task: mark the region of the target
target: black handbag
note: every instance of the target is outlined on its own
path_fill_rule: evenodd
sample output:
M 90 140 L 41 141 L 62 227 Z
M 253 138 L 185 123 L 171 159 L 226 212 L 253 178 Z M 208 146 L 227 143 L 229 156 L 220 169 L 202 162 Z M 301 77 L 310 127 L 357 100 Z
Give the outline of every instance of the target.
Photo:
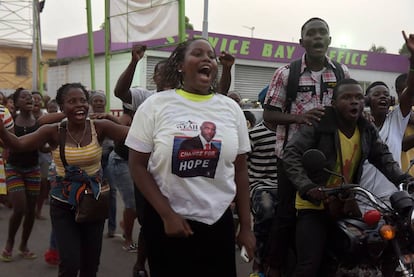
M 105 181 L 99 182 L 100 188 L 97 197 L 93 193 L 90 182 L 91 177 L 86 174 L 79 166 L 68 165 L 65 156 L 66 122 L 61 122 L 59 129 L 60 133 L 60 139 L 59 143 L 60 157 L 65 169 L 65 175 L 63 181 L 63 193 L 69 195 L 70 188 L 72 182 L 78 182 L 82 184 L 76 193 L 76 201 L 77 203 L 76 208 L 75 221 L 79 223 L 88 222 L 93 222 L 105 220 L 108 216 L 109 212 L 109 203 L 110 191 L 109 184 Z

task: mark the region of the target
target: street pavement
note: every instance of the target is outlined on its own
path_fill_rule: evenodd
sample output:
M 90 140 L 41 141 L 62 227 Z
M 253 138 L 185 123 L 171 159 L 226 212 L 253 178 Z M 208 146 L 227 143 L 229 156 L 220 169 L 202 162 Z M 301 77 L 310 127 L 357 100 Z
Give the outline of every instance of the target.
M 37 259 L 31 260 L 25 260 L 18 255 L 16 247 L 19 245 L 21 234 L 21 225 L 16 236 L 15 247 L 13 254 L 13 261 L 8 263 L 0 262 L 0 277 L 24 277 L 28 276 L 37 277 L 57 277 L 57 267 L 46 264 L 43 255 L 48 248 L 51 222 L 49 216 L 49 206 L 44 204 L 43 215 L 47 218 L 44 220 L 36 220 L 33 229 L 28 245 L 31 251 L 37 254 Z M 107 238 L 106 235 L 107 230 L 105 225 L 105 230 L 100 265 L 98 275 L 100 277 L 128 277 L 132 276 L 132 267 L 135 263 L 136 253 L 128 253 L 122 249 L 122 238 L 120 234 L 116 234 L 115 238 Z M 0 204 L 0 250 L 1 252 L 6 242 L 7 234 L 8 222 L 11 210 Z M 248 277 L 251 268 L 251 264 L 244 263 L 240 258 L 240 252 L 237 250 L 236 257 L 238 277 Z M 118 196 L 117 207 L 117 221 L 120 221 L 122 210 L 122 201 Z M 138 236 L 139 226 L 134 226 L 134 237 Z M 121 232 L 119 227 L 116 232 Z

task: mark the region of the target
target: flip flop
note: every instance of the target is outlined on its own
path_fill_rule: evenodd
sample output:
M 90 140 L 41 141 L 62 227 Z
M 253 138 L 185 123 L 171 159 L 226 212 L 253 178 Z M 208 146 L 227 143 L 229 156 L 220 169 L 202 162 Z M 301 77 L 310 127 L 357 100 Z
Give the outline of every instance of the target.
M 4 262 L 11 262 L 13 260 L 12 257 L 12 252 L 10 251 L 6 251 L 8 250 L 4 249 L 1 254 L 0 256 L 0 260 Z
M 20 249 L 19 254 L 20 256 L 25 259 L 36 259 L 37 257 L 37 255 L 29 250 L 21 251 Z

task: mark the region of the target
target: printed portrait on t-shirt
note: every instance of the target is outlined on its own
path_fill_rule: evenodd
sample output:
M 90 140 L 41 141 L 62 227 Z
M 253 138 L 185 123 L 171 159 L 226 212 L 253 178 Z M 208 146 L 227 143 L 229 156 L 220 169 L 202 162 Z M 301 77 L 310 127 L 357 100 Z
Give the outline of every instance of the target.
M 196 137 L 178 136 L 174 137 L 174 141 L 172 161 L 172 173 L 180 177 L 192 177 L 201 176 L 210 178 L 214 178 L 220 154 L 221 146 L 221 141 L 213 139 L 216 133 L 216 124 L 209 121 L 203 121 L 199 128 L 199 133 Z M 192 126 L 198 128 L 196 124 Z

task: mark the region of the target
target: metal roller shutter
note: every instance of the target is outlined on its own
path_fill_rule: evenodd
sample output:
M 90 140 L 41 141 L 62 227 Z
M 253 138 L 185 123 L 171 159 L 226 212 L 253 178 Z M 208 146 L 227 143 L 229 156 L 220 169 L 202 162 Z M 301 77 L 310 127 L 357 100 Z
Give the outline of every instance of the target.
M 149 90 L 155 90 L 156 88 L 156 86 L 153 80 L 153 74 L 155 66 L 157 63 L 165 59 L 165 58 L 149 56 L 147 57 L 146 70 L 146 88 Z
M 236 65 L 235 70 L 235 81 L 234 85 L 235 89 L 243 98 L 247 98 L 251 101 L 257 101 L 259 92 L 267 85 L 269 84 L 276 68 L 268 67 L 264 67 L 244 65 Z

